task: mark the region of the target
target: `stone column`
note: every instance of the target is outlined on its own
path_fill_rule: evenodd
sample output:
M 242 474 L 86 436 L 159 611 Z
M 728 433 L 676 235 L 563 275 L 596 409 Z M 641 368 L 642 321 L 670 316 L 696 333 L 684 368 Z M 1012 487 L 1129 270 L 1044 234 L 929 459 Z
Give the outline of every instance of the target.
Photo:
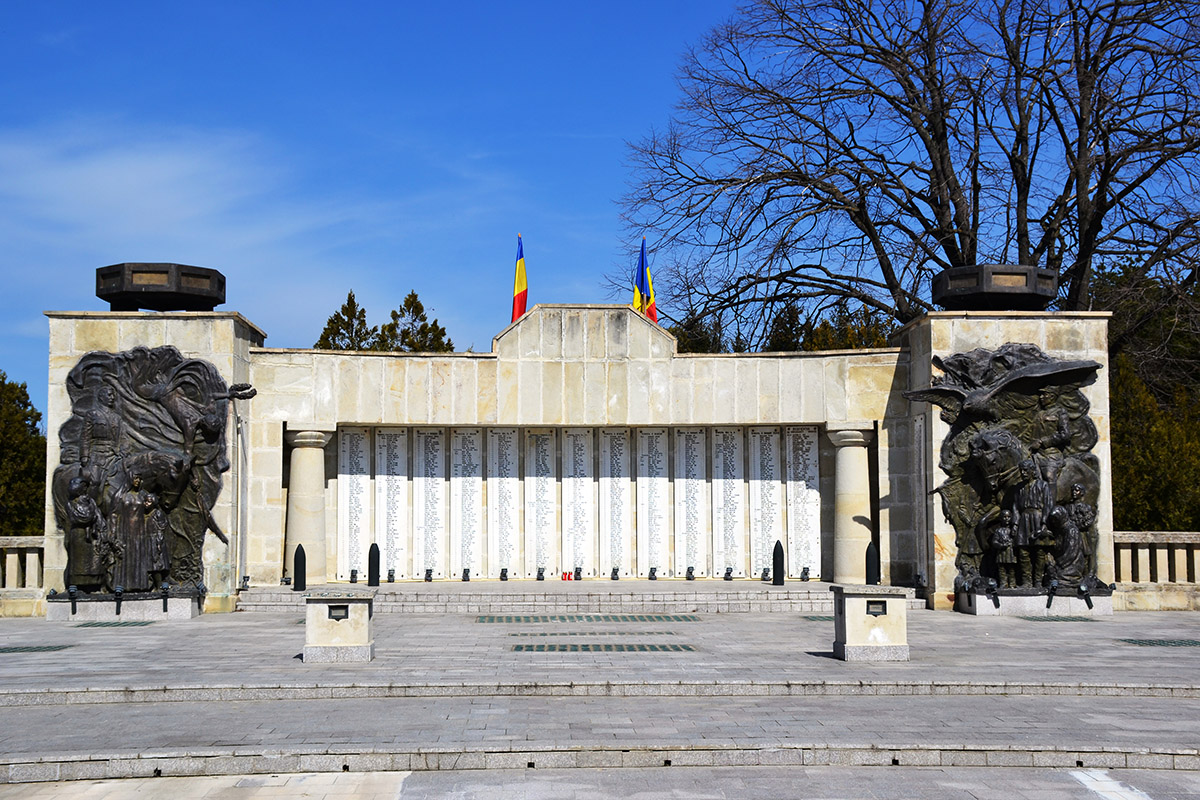
M 290 479 L 288 492 L 285 537 L 284 567 L 290 574 L 297 545 L 303 545 L 306 558 L 306 579 L 309 584 L 325 582 L 327 565 L 325 519 L 325 462 L 324 447 L 333 435 L 328 432 L 298 430 L 286 432 L 286 441 L 293 446 L 290 459 Z
M 872 537 L 868 455 L 867 448 L 873 433 L 872 429 L 856 427 L 847 429 L 829 430 L 829 436 L 836 449 L 835 460 L 834 531 L 833 554 L 834 570 L 833 583 L 861 585 L 866 582 L 866 551 Z

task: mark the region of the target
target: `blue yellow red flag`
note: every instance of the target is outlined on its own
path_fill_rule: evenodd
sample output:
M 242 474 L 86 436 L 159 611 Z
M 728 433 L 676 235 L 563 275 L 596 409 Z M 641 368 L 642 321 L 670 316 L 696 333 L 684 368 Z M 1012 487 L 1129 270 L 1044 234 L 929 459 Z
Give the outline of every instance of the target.
M 518 246 L 516 260 L 512 310 L 512 322 L 515 322 L 526 313 L 527 291 L 527 284 L 522 239 L 518 233 Z
M 653 286 L 647 259 L 645 238 L 643 237 L 638 265 L 633 282 L 634 286 L 633 305 L 634 309 L 657 324 L 657 312 L 655 302 Z

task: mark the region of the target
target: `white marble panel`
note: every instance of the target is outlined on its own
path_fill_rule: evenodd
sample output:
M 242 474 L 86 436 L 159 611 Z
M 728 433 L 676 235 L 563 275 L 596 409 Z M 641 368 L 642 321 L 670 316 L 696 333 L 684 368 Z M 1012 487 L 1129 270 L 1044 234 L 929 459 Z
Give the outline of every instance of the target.
M 488 474 L 488 500 L 487 505 L 488 527 L 488 577 L 499 579 L 501 569 L 508 569 L 509 578 L 516 579 L 523 576 L 520 542 L 521 478 L 520 479 L 518 432 L 516 428 L 489 428 L 488 434 L 487 470 Z
M 407 579 L 411 577 L 409 553 L 410 549 L 409 534 L 409 441 L 407 428 L 381 427 L 374 430 L 375 450 L 375 539 L 381 550 L 381 578 L 385 579 L 389 570 L 395 570 L 396 579 Z
M 583 577 L 594 577 L 596 573 L 596 486 L 594 470 L 594 437 L 592 428 L 568 428 L 563 430 L 562 533 L 562 571 L 572 571 L 579 566 Z
M 818 428 L 814 426 L 787 426 L 785 432 L 788 556 L 788 577 L 799 577 L 806 566 L 813 581 L 821 578 L 821 509 L 818 440 Z
M 774 545 L 783 539 L 782 474 L 780 455 L 779 429 L 775 427 L 750 427 L 749 432 L 749 458 L 750 532 L 752 575 L 758 577 L 764 568 L 772 568 Z
M 746 567 L 746 521 L 745 498 L 744 435 L 742 427 L 714 427 L 712 431 L 712 525 L 713 577 L 723 577 L 726 569 L 732 567 L 732 576 L 744 578 Z
M 628 428 L 600 430 L 599 545 L 599 573 L 607 577 L 615 566 L 620 577 L 628 577 L 632 572 L 633 565 L 632 494 L 630 479 L 630 445 Z
M 413 479 L 413 553 L 414 577 L 423 578 L 426 570 L 431 570 L 434 578 L 446 577 L 447 571 L 447 508 L 446 433 L 444 428 L 418 428 L 414 430 Z
M 477 428 L 452 429 L 450 455 L 450 577 L 461 580 L 464 569 L 470 570 L 470 577 L 483 578 L 484 533 L 483 528 L 484 515 L 482 491 L 483 461 L 483 443 L 482 430 Z
M 658 577 L 671 577 L 670 552 L 669 443 L 667 428 L 642 428 L 637 430 L 637 467 L 636 480 L 637 502 L 637 573 L 640 578 L 648 576 L 650 568 L 656 568 Z
M 558 570 L 558 547 L 559 539 L 557 517 L 557 456 L 555 429 L 528 429 L 525 438 L 525 533 L 524 546 L 526 575 L 535 576 L 539 567 L 545 569 L 545 577 L 548 581 Z
M 674 533 L 674 555 L 675 571 L 678 576 L 686 575 L 687 566 L 693 566 L 695 577 L 706 577 L 709 573 L 710 513 L 706 432 L 703 428 L 680 428 L 675 430 Z
M 374 540 L 372 519 L 370 429 L 362 427 L 347 427 L 338 429 L 338 517 L 337 578 L 348 581 L 351 569 L 356 569 L 362 577 L 366 577 L 368 549 Z

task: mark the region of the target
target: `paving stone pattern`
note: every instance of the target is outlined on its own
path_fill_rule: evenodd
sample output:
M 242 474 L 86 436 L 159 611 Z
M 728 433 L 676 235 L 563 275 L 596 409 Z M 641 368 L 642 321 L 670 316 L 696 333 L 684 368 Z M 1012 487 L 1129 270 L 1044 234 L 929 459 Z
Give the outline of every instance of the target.
M 13 652 L 0 659 L 0 783 L 181 775 L 486 769 L 649 768 L 842 765 L 1171 770 L 1200 771 L 1200 647 L 1137 647 L 1122 639 L 1195 639 L 1200 619 L 1188 613 L 1132 613 L 1086 622 L 1045 623 L 914 610 L 908 617 L 912 662 L 850 665 L 831 658 L 833 623 L 796 613 L 698 615 L 697 622 L 651 620 L 479 623 L 477 614 L 375 616 L 376 660 L 368 664 L 305 664 L 297 658 L 305 635 L 294 614 L 231 614 L 132 628 L 86 628 L 41 620 L 0 620 L 0 648 L 71 647 L 58 652 Z M 594 648 L 536 652 L 513 650 L 527 635 L 570 634 L 564 645 L 595 644 Z M 635 634 L 638 644 L 687 645 L 692 651 L 616 651 L 613 636 Z

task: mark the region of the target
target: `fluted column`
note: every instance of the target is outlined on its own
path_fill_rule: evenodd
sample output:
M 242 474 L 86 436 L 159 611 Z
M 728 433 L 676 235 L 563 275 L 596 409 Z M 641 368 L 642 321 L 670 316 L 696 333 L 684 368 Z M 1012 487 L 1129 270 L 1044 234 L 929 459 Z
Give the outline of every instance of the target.
M 874 431 L 864 428 L 829 430 L 829 436 L 835 447 L 834 550 L 834 583 L 862 585 L 866 583 L 866 553 L 872 537 L 871 522 L 870 485 L 867 447 Z
M 285 532 L 285 569 L 291 572 L 296 545 L 303 545 L 306 558 L 306 579 L 309 584 L 325 582 L 327 565 L 325 519 L 325 462 L 324 447 L 333 435 L 326 431 L 287 431 L 286 440 L 292 446 Z

